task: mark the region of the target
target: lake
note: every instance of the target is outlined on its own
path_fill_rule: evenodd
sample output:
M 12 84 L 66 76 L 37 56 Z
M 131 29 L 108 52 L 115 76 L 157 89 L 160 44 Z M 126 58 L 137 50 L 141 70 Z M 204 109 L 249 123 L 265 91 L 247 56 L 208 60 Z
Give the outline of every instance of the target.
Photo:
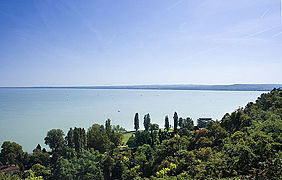
M 209 117 L 220 120 L 225 113 L 234 111 L 237 108 L 245 106 L 248 102 L 256 100 L 259 95 L 264 92 L 258 91 L 212 91 L 190 90 L 113 90 L 91 89 L 67 89 L 23 88 L 0 88 L 0 145 L 5 141 L 14 141 L 23 146 L 24 151 L 31 152 L 39 142 L 44 148 L 44 138 L 49 130 L 55 128 L 63 129 L 65 134 L 70 127 L 80 127 L 87 128 L 95 123 L 104 124 L 105 120 L 110 118 L 113 124 L 118 124 L 129 130 L 133 130 L 133 121 L 135 113 L 139 112 L 140 126 L 143 129 L 143 118 L 146 113 L 150 113 L 151 117 L 151 122 L 157 123 L 163 128 L 165 115 L 168 115 L 172 124 L 173 113 L 176 111 L 180 117 L 191 117 L 195 122 L 200 117 Z

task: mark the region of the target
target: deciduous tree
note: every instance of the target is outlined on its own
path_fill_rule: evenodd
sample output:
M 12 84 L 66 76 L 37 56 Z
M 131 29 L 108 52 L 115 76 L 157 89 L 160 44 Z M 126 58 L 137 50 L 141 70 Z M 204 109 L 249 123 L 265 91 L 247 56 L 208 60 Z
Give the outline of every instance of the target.
M 53 129 L 49 131 L 48 131 L 47 135 L 44 140 L 45 140 L 45 144 L 49 146 L 52 151 L 54 151 L 59 150 L 57 149 L 63 146 L 64 146 L 64 132 L 60 129 Z

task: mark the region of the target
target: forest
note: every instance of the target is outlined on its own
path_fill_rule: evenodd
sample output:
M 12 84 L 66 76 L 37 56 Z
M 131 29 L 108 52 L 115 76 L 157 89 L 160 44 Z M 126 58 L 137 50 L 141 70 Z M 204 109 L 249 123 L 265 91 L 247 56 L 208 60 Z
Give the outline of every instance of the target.
M 60 129 L 53 129 L 47 132 L 44 142 L 50 149 L 42 148 L 39 143 L 32 153 L 24 152 L 21 145 L 7 141 L 2 144 L 0 156 L 0 167 L 9 164 L 15 164 L 20 169 L 13 173 L 0 173 L 0 180 L 37 179 L 79 180 L 98 179 L 112 180 L 117 179 L 129 180 L 146 179 L 158 180 L 168 179 L 282 179 L 281 171 L 282 159 L 282 135 L 282 90 L 276 88 L 271 91 L 263 94 L 254 102 L 248 103 L 244 108 L 240 108 L 231 113 L 226 113 L 220 121 L 211 121 L 206 124 L 195 124 L 191 118 L 179 116 L 175 111 L 172 120 L 164 116 L 164 128 L 154 123 L 149 114 L 141 118 L 137 112 L 132 120 L 134 131 L 128 132 L 118 125 L 112 125 L 109 118 L 104 125 L 94 124 L 87 129 L 77 127 L 69 129 L 66 134 Z M 140 129 L 141 125 L 145 127 Z

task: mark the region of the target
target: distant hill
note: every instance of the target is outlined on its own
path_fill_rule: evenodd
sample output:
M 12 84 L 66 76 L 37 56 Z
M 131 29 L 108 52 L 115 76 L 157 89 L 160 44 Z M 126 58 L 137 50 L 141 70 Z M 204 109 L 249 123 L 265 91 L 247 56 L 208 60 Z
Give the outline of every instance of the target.
M 65 88 L 86 89 L 137 89 L 166 90 L 207 90 L 228 91 L 269 91 L 273 89 L 274 88 L 282 88 L 282 84 L 241 84 L 221 85 L 202 85 L 184 84 L 181 84 L 177 85 L 138 85 L 118 86 L 75 86 L 55 87 L 16 87 L 19 88 Z

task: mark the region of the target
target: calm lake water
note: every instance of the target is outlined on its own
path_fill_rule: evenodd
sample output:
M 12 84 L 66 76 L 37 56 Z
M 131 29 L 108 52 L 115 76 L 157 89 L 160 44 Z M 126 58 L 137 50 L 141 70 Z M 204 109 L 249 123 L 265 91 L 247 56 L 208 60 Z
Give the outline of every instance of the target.
M 176 111 L 180 117 L 191 117 L 195 123 L 198 117 L 209 117 L 220 120 L 225 113 L 233 111 L 239 107 L 244 107 L 249 101 L 255 101 L 262 92 L 256 91 L 209 91 L 187 90 L 106 90 L 84 89 L 48 89 L 0 88 L 0 144 L 2 145 L 3 141 L 14 141 L 22 145 L 24 150 L 30 152 L 35 148 L 38 143 L 44 147 L 44 138 L 49 130 L 55 128 L 63 129 L 65 133 L 71 127 L 80 127 L 87 128 L 96 123 L 103 124 L 107 118 L 111 119 L 113 124 L 118 124 L 129 130 L 133 130 L 133 119 L 136 112 L 139 113 L 140 125 L 143 129 L 143 118 L 146 113 L 150 113 L 152 122 L 157 123 L 163 128 L 165 114 L 169 116 L 171 123 L 174 111 Z

